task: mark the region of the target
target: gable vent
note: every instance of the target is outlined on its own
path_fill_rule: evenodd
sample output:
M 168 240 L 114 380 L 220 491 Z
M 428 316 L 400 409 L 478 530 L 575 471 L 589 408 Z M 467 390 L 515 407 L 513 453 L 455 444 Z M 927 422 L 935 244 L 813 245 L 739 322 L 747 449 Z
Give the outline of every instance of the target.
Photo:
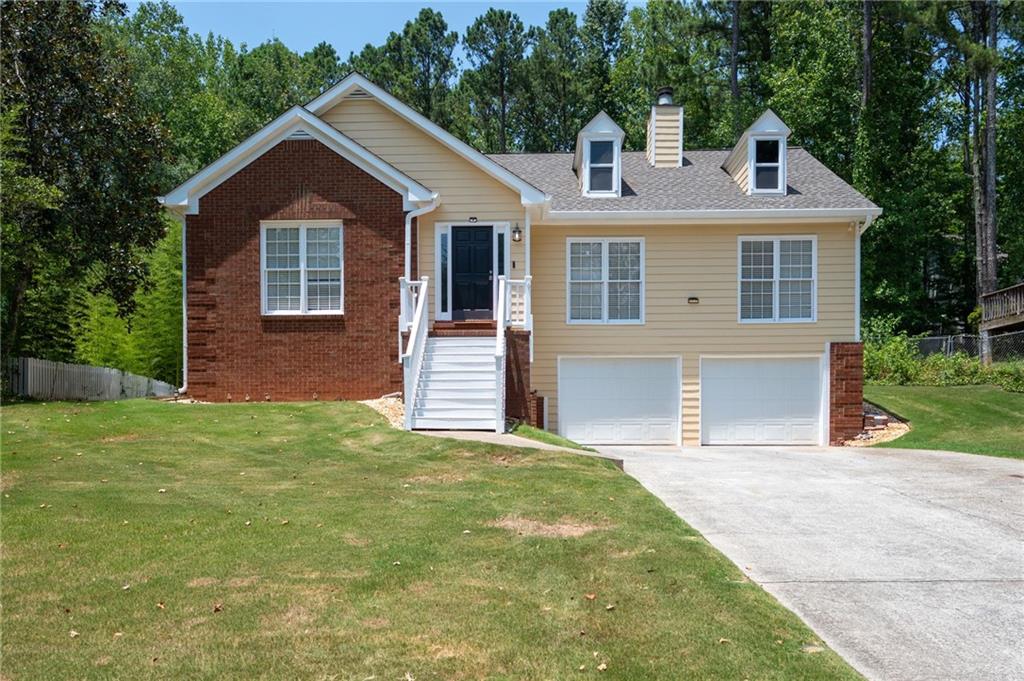
M 291 140 L 305 140 L 312 139 L 312 136 L 306 131 L 300 129 L 290 133 L 286 139 Z
M 348 98 L 357 99 L 368 99 L 372 96 L 364 90 L 360 88 L 354 88 L 347 96 Z

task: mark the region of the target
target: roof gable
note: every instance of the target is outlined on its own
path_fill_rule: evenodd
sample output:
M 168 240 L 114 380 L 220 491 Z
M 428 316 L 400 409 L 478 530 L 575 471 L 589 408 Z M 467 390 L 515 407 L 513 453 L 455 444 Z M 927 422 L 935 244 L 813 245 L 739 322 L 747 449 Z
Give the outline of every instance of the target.
M 387 163 L 345 135 L 300 106 L 294 106 L 276 119 L 158 200 L 166 207 L 185 214 L 196 214 L 201 197 L 231 177 L 278 143 L 293 136 L 315 139 L 334 151 L 350 162 L 402 195 L 406 210 L 411 210 L 418 203 L 430 201 L 436 197 L 435 193 Z
M 378 101 L 399 116 L 420 129 L 501 183 L 517 191 L 524 205 L 543 204 L 547 197 L 543 191 L 506 169 L 439 126 L 357 72 L 353 72 L 306 105 L 306 109 L 318 117 L 347 97 L 365 98 L 370 97 Z
M 582 142 L 585 137 L 611 137 L 617 140 L 621 146 L 625 133 L 605 111 L 599 111 L 577 134 L 573 163 L 573 169 L 578 170 L 582 161 Z

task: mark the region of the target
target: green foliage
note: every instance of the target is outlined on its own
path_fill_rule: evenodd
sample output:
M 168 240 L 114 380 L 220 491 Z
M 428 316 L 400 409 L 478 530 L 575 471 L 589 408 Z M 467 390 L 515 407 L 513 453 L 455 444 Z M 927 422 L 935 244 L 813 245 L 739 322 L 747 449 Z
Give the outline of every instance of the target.
M 17 155 L 23 176 L 60 191 L 59 208 L 51 196 L 17 213 L 5 213 L 3 281 L 5 352 L 12 353 L 26 350 L 26 325 L 18 326 L 27 301 L 55 300 L 43 292 L 73 284 L 94 266 L 101 265 L 98 284 L 111 295 L 123 312 L 130 309 L 134 292 L 147 275 L 139 253 L 154 244 L 162 232 L 161 210 L 156 200 L 161 188 L 159 179 L 166 146 L 160 126 L 141 103 L 126 56 L 102 37 L 101 18 L 118 16 L 122 9 L 114 3 L 104 4 L 102 12 L 94 2 L 56 3 L 7 2 L 3 5 L 4 39 L 0 45 L 0 59 L 6 66 L 0 73 L 0 110 L 17 112 L 17 128 L 24 137 Z M 59 307 L 34 310 L 39 324 L 61 311 Z
M 168 220 L 167 234 L 145 258 L 151 274 L 147 286 L 136 292 L 134 311 L 130 317 L 121 317 L 111 297 L 101 291 L 91 290 L 89 285 L 95 278 L 89 279 L 74 292 L 71 303 L 71 334 L 73 338 L 75 360 L 86 364 L 116 368 L 180 385 L 182 376 L 182 324 L 181 227 L 177 222 Z
M 491 8 L 467 29 L 463 44 L 473 70 L 464 75 L 471 120 L 468 127 L 475 130 L 473 136 L 484 143 L 484 151 L 504 153 L 513 148 L 512 144 L 522 136 L 517 121 L 518 108 L 526 105 L 520 96 L 523 92 L 524 60 L 528 37 L 520 17 L 512 12 Z
M 899 322 L 897 318 L 891 316 L 866 320 L 862 332 L 864 340 L 864 376 L 868 382 L 886 385 L 956 386 L 990 384 L 999 386 L 1008 391 L 1024 392 L 1024 361 L 1008 362 L 999 362 L 989 366 L 982 365 L 977 357 L 960 352 L 947 356 L 941 352 L 924 357 L 920 354 L 916 340 L 905 333 L 896 331 Z

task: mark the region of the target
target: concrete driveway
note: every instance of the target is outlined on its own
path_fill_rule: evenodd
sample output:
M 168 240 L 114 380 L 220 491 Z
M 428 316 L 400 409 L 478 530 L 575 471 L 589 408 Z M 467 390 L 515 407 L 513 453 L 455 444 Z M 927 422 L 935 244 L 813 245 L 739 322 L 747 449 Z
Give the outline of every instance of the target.
M 876 449 L 718 447 L 714 448 L 603 448 L 602 454 L 623 458 L 626 471 L 659 497 L 751 577 L 812 627 L 823 640 L 869 678 L 893 680 L 990 680 L 1024 679 L 1024 461 L 949 453 Z

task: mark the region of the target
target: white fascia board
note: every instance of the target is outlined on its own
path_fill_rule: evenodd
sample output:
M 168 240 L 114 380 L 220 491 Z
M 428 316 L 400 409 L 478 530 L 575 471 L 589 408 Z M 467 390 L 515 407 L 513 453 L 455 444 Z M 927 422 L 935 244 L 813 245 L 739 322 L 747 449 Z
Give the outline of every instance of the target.
M 318 116 L 334 106 L 355 89 L 362 89 L 402 118 L 419 128 L 495 179 L 520 192 L 522 205 L 543 204 L 548 198 L 544 192 L 532 185 L 445 130 L 358 73 L 354 72 L 307 104 L 305 109 Z
M 300 106 L 295 106 L 264 127 L 159 200 L 167 208 L 177 213 L 196 214 L 201 197 L 251 163 L 272 147 L 296 131 L 303 131 L 403 196 L 403 204 L 407 210 L 423 202 L 428 202 L 436 198 L 436 193 L 409 177 Z
M 696 210 L 630 211 L 545 211 L 539 223 L 629 223 L 650 224 L 654 222 L 666 223 L 705 222 L 765 222 L 803 220 L 870 220 L 882 213 L 878 207 L 865 209 L 742 209 Z

